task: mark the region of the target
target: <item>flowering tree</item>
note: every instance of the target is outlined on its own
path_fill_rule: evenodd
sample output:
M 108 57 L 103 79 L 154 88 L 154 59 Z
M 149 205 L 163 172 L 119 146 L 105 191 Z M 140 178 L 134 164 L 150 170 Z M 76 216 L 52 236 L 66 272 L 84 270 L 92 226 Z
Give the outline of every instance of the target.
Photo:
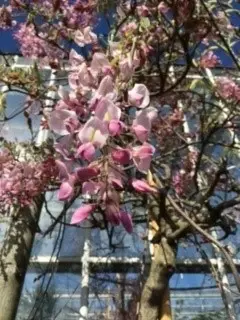
M 37 149 L 33 140 L 21 146 L 26 155 L 24 159 L 20 158 L 15 144 L 4 139 L 0 152 L 1 213 L 6 215 L 11 207 L 23 209 L 32 205 L 45 191 L 57 187 L 59 200 L 71 205 L 77 197 L 82 197 L 83 203 L 73 214 L 71 224 L 78 224 L 87 219 L 95 226 L 121 225 L 131 234 L 135 221 L 131 211 L 136 200 L 146 207 L 147 233 L 154 248 L 152 264 L 141 294 L 139 319 L 157 320 L 164 316 L 162 301 L 175 267 L 178 242 L 191 235 L 196 245 L 211 241 L 219 250 L 230 267 L 240 291 L 240 280 L 230 254 L 210 233 L 211 228 L 217 226 L 222 230 L 224 239 L 235 231 L 236 214 L 225 210 L 234 208 L 240 201 L 238 181 L 239 113 L 240 87 L 234 79 L 234 71 L 240 69 L 240 64 L 234 49 L 239 42 L 239 31 L 232 23 L 235 12 L 234 1 L 173 0 L 159 1 L 117 1 L 115 20 L 108 37 L 107 45 L 103 45 L 93 30 L 99 7 L 97 1 L 66 0 L 44 1 L 11 0 L 9 5 L 0 8 L 1 28 L 14 28 L 15 39 L 19 42 L 21 53 L 34 61 L 33 68 L 29 71 L 11 69 L 7 66 L 1 66 L 1 83 L 8 87 L 1 95 L 1 109 L 3 122 L 8 122 L 4 107 L 4 94 L 9 91 L 19 91 L 27 94 L 28 98 L 23 110 L 29 130 L 33 130 L 31 120 L 32 114 L 37 113 L 42 116 L 41 129 L 48 129 L 53 136 Z M 48 86 L 41 80 L 41 69 L 47 65 L 55 71 L 69 69 L 68 88 L 56 85 Z M 233 68 L 231 72 L 224 69 L 225 76 L 213 77 L 211 68 L 222 67 L 227 59 Z M 48 91 L 54 91 L 57 95 L 46 105 Z M 24 13 L 25 21 L 20 23 L 16 17 L 17 13 Z M 80 47 L 88 49 L 85 55 L 80 54 Z M 109 8 L 106 3 L 102 9 Z

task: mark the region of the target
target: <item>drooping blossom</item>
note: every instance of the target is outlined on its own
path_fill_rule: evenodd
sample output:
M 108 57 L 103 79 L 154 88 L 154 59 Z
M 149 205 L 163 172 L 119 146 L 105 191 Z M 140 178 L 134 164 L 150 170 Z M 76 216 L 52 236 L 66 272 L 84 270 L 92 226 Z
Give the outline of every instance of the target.
M 119 164 L 124 165 L 129 164 L 129 163 L 131 159 L 131 154 L 129 150 L 127 149 L 125 149 L 118 147 L 111 152 L 111 156 L 113 160 L 114 161 Z
M 64 110 L 56 110 L 52 111 L 49 117 L 49 122 L 48 120 L 49 127 L 52 131 L 60 135 L 67 135 L 70 133 L 74 132 L 77 128 L 79 123 L 75 112 L 74 111 Z
M 78 66 L 80 66 L 84 61 L 85 63 L 85 61 L 84 57 L 76 52 L 76 50 L 72 49 L 71 48 L 69 55 L 69 62 L 71 65 L 73 70 L 76 70 Z
M 221 77 L 216 80 L 216 85 L 217 91 L 219 95 L 220 96 L 225 99 L 230 99 L 239 101 L 240 99 L 240 86 L 231 79 L 227 77 Z
M 157 189 L 153 187 L 150 186 L 146 181 L 137 179 L 135 179 L 132 181 L 132 185 L 134 189 L 138 192 L 143 193 L 148 193 L 148 192 L 152 193 L 156 193 L 157 191 Z
M 96 206 L 95 205 L 87 204 L 85 205 L 83 205 L 74 212 L 72 217 L 71 220 L 71 224 L 78 224 L 87 219 L 90 215 L 90 214 L 94 212 Z
M 84 143 L 91 143 L 98 148 L 102 148 L 105 145 L 109 135 L 107 125 L 97 117 L 91 117 L 86 123 L 80 130 L 78 135 L 81 142 Z
M 104 53 L 99 52 L 95 52 L 93 55 L 91 63 L 91 68 L 90 66 L 91 72 L 95 77 L 98 76 L 102 74 L 103 75 L 111 74 L 112 73 L 112 69 L 108 59 Z
M 77 159 L 78 157 L 83 159 L 89 161 L 89 162 L 93 160 L 95 154 L 95 150 L 96 152 L 94 145 L 90 142 L 88 142 L 81 145 L 80 146 L 77 151 L 76 155 Z
M 157 118 L 157 109 L 152 107 L 147 107 L 149 108 L 146 108 L 137 112 L 136 113 L 136 117 L 133 121 L 132 128 L 135 134 L 139 141 L 144 142 L 147 140 L 151 131 L 152 126 L 152 122 Z
M 154 154 L 155 150 L 155 149 L 151 144 L 145 143 L 142 146 L 134 147 L 132 153 L 133 161 L 138 170 L 145 173 L 149 170 L 153 154 Z
M 82 30 L 78 30 L 75 32 L 75 36 L 74 39 L 77 44 L 81 47 L 86 46 L 84 45 L 95 43 L 97 40 L 97 35 L 93 32 L 92 31 L 90 26 L 89 26 L 87 27 L 86 27 Z
M 199 64 L 202 68 L 212 68 L 216 67 L 216 66 L 219 62 L 219 58 L 217 56 L 213 51 L 210 51 L 201 56 Z
M 100 172 L 100 169 L 97 167 L 91 166 L 86 167 L 78 168 L 76 171 L 76 175 L 80 182 L 88 181 L 89 180 L 98 176 Z
M 22 207 L 31 205 L 35 197 L 48 190 L 48 188 L 56 179 L 58 172 L 55 161 L 51 156 L 38 162 L 34 161 L 20 161 L 16 159 L 12 155 L 6 148 L 0 150 L 0 211 L 6 212 L 6 209 L 13 205 L 17 205 Z
M 116 136 L 120 135 L 125 127 L 123 122 L 119 120 L 114 119 L 110 120 L 110 121 L 108 125 L 109 134 L 112 136 Z
M 99 102 L 96 107 L 95 112 L 95 116 L 99 119 L 105 122 L 109 122 L 112 120 L 119 120 L 121 116 L 121 109 L 116 106 L 112 101 L 104 97 L 99 101 Z
M 149 105 L 150 101 L 150 96 L 149 91 L 145 85 L 143 84 L 135 84 L 133 88 L 132 89 L 128 91 L 128 95 L 129 103 L 133 106 L 140 108 L 145 108 Z

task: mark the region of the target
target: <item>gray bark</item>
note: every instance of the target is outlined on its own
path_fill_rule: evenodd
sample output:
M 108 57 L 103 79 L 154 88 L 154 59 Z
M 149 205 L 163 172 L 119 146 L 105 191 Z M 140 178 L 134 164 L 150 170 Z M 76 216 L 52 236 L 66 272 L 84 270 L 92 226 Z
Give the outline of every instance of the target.
M 35 202 L 35 204 L 31 207 L 26 207 L 18 210 L 18 211 L 14 216 L 8 231 L 5 237 L 0 258 L 0 320 L 14 320 L 16 316 L 18 305 L 20 299 L 22 286 L 23 286 L 25 274 L 27 269 L 34 237 L 38 227 L 38 222 L 41 210 L 42 203 L 42 199 L 40 196 Z
M 152 260 L 148 276 L 143 289 L 140 302 L 139 320 L 159 320 L 161 313 L 161 309 L 163 302 L 165 292 L 168 287 L 169 281 L 175 267 L 175 255 L 176 257 L 175 249 L 168 244 L 166 239 L 164 237 L 159 244 L 154 245 L 154 259 Z

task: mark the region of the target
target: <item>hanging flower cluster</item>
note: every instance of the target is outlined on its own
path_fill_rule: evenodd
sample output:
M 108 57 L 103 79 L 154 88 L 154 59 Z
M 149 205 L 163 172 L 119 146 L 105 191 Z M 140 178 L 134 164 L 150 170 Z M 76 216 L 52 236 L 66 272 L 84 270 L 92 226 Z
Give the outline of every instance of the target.
M 144 175 L 148 172 L 155 149 L 149 141 L 152 123 L 157 116 L 157 110 L 150 105 L 150 92 L 144 84 L 138 83 L 126 91 L 126 99 L 123 94 L 126 83 L 123 79 L 129 79 L 129 72 L 133 72 L 138 63 L 137 59 L 126 58 L 119 69 L 115 68 L 105 54 L 99 51 L 93 53 L 91 62 L 87 62 L 81 55 L 72 49 L 70 56 L 71 71 L 69 77 L 70 92 L 60 87 L 58 93 L 61 98 L 49 116 L 48 121 L 49 128 L 56 134 L 62 136 L 55 145 L 55 149 L 61 156 L 57 163 L 62 181 L 58 196 L 60 200 L 70 200 L 74 194 L 75 186 L 80 184 L 82 188 L 82 194 L 89 196 L 94 199 L 93 204 L 87 204 L 78 209 L 73 216 L 72 223 L 80 222 L 97 209 L 104 213 L 106 219 L 114 225 L 123 224 L 127 230 L 131 230 L 131 224 L 130 215 L 121 208 L 119 191 L 131 188 L 138 192 L 156 192 L 154 188 L 148 185 L 146 181 L 128 177 L 127 172 L 129 167 L 135 168 Z M 96 37 L 92 31 L 88 30 L 78 40 L 82 43 L 89 43 L 95 41 Z M 123 67 L 125 63 L 129 67 Z
M 54 159 L 50 157 L 43 161 L 39 162 L 28 162 L 16 160 L 11 153 L 6 148 L 0 149 L 0 212 L 3 212 L 8 207 L 12 205 L 18 205 L 23 207 L 31 204 L 33 199 L 41 193 L 47 190 L 48 186 L 55 182 L 58 172 Z

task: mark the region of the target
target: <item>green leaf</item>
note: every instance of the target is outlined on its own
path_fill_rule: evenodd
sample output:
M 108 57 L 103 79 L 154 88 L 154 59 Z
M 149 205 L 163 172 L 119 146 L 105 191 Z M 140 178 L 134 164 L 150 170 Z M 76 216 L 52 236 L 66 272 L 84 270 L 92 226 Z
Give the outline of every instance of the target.
M 151 24 L 150 25 L 150 21 L 149 18 L 145 17 L 142 17 L 140 21 L 140 24 L 142 28 L 147 29 L 149 28 Z

